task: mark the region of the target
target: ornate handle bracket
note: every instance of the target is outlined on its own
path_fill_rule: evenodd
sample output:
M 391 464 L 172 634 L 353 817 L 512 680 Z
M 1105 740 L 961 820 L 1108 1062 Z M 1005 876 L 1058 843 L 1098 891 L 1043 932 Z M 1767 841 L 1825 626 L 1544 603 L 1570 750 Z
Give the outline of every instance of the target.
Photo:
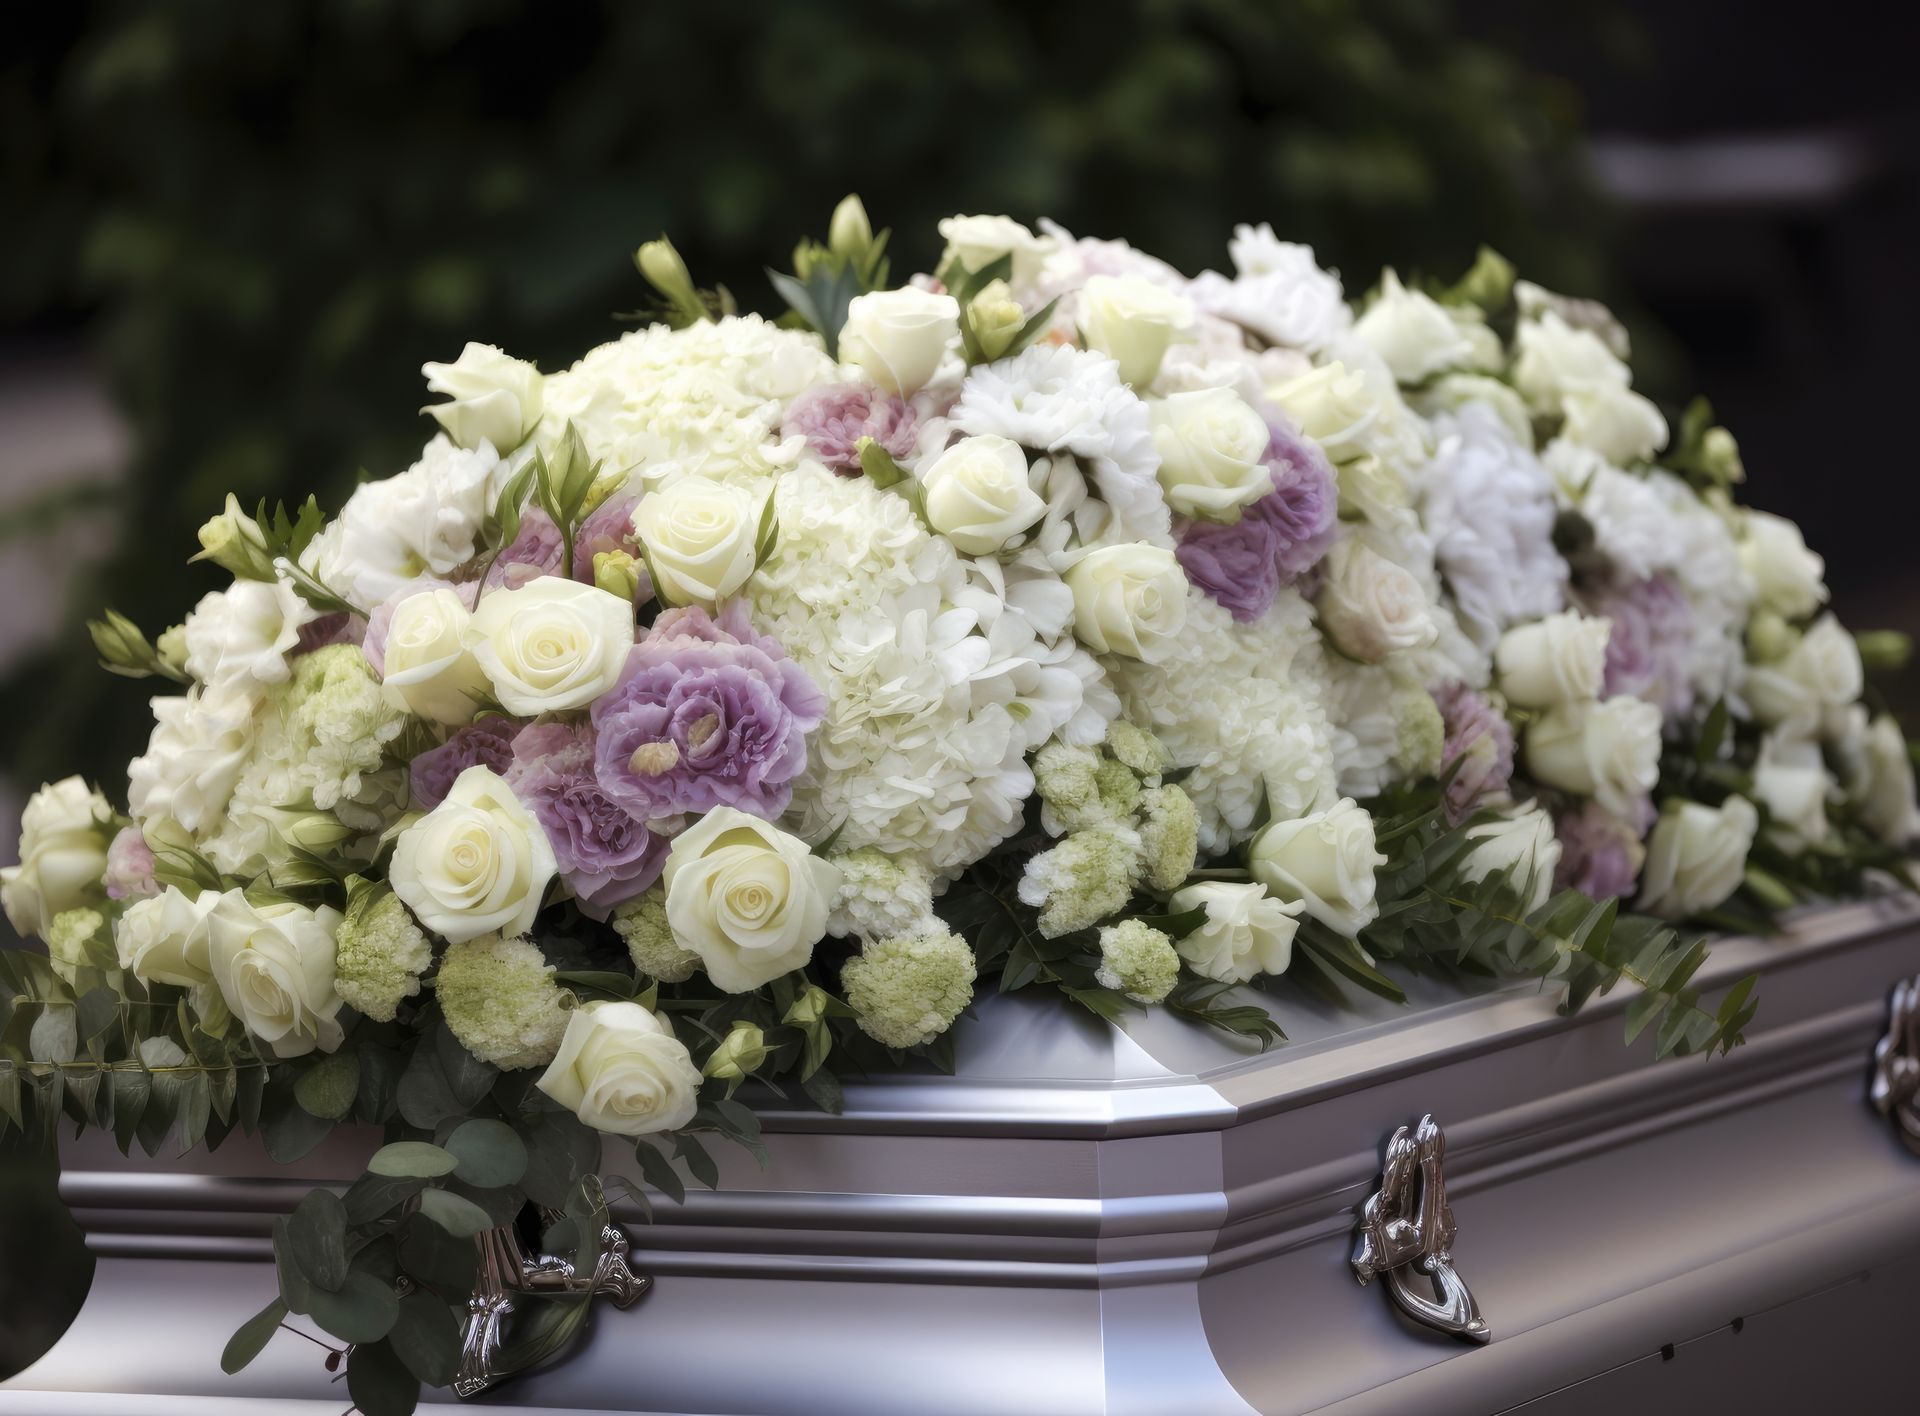
M 629 1308 L 651 1288 L 652 1279 L 635 1274 L 628 1265 L 629 1243 L 622 1230 L 608 1223 L 602 1227 L 598 1254 L 591 1272 L 577 1271 L 574 1262 L 551 1254 L 528 1256 L 512 1226 L 490 1229 L 477 1236 L 478 1262 L 475 1292 L 470 1299 L 460 1364 L 452 1388 L 461 1399 L 476 1396 L 524 1369 L 505 1357 L 505 1324 L 515 1310 L 515 1296 L 572 1297 L 582 1301 L 605 1296 L 619 1309 Z
M 1361 1285 L 1380 1275 L 1393 1302 L 1415 1321 L 1476 1344 L 1490 1341 L 1491 1331 L 1470 1291 L 1452 1263 L 1451 1249 L 1458 1230 L 1445 1193 L 1443 1166 L 1445 1142 L 1441 1127 L 1428 1114 L 1411 1133 L 1401 1125 L 1387 1144 L 1380 1187 L 1363 1205 L 1352 1266 Z
M 1892 991 L 1888 1029 L 1874 1049 L 1874 1067 L 1868 1095 L 1874 1107 L 1891 1121 L 1896 1134 L 1908 1148 L 1920 1155 L 1920 974 L 1897 983 Z

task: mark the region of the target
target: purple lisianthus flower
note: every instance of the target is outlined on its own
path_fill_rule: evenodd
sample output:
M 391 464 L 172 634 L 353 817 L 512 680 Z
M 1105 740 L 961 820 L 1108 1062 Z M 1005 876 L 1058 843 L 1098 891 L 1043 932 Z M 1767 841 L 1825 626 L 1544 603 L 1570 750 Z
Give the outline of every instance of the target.
M 1272 603 L 1280 586 L 1297 582 L 1321 560 L 1337 535 L 1337 491 L 1332 469 L 1320 449 L 1278 421 L 1269 420 L 1270 442 L 1265 461 L 1272 478 L 1272 491 L 1247 507 L 1233 525 L 1194 520 L 1182 531 L 1176 554 L 1190 581 L 1244 623 L 1257 619 Z
M 596 766 L 599 783 L 611 799 L 644 821 L 728 805 L 771 820 L 787 809 L 794 781 L 807 763 L 805 736 L 823 720 L 827 704 L 822 692 L 773 640 L 754 633 L 743 602 L 732 601 L 714 619 L 697 607 L 668 610 L 631 652 L 619 684 L 593 704 L 591 718 L 598 735 Z
M 104 881 L 108 898 L 115 900 L 133 899 L 157 894 L 160 890 L 154 878 L 155 857 L 138 826 L 121 828 L 110 843 L 106 858 Z
M 512 762 L 503 776 L 519 800 L 535 813 L 553 849 L 558 870 L 585 913 L 601 918 L 614 906 L 644 893 L 661 875 L 670 841 L 608 797 L 595 778 L 595 735 L 590 727 L 550 723 L 523 727 L 512 741 Z
M 1555 825 L 1562 852 L 1556 870 L 1556 887 L 1575 889 L 1593 899 L 1625 898 L 1633 892 L 1644 854 L 1635 825 L 1621 820 L 1590 800 L 1563 815 Z
M 1432 694 L 1441 712 L 1445 731 L 1442 753 L 1442 773 L 1459 765 L 1449 780 L 1446 793 L 1446 815 L 1455 826 L 1467 818 L 1481 801 L 1508 788 L 1514 765 L 1515 741 L 1512 727 L 1484 696 L 1460 682 L 1450 682 L 1435 689 Z
M 487 718 L 458 729 L 444 743 L 417 756 L 412 762 L 410 776 L 413 796 L 423 809 L 431 810 L 444 800 L 454 781 L 468 766 L 483 765 L 503 776 L 513 759 L 512 743 L 518 728 L 512 721 L 500 718 Z
M 790 406 L 782 423 L 782 437 L 802 436 L 815 457 L 842 473 L 859 473 L 858 442 L 869 436 L 896 459 L 906 458 L 915 451 L 919 423 L 912 407 L 899 397 L 863 384 L 826 384 L 803 393 Z
M 1689 664 L 1693 629 L 1691 608 L 1680 585 L 1669 575 L 1656 575 L 1648 578 L 1612 582 L 1579 595 L 1582 609 L 1590 615 L 1607 617 L 1611 622 L 1605 661 L 1604 697 L 1627 695 L 1639 697 L 1660 707 L 1668 722 L 1682 721 L 1691 711 L 1694 697 Z

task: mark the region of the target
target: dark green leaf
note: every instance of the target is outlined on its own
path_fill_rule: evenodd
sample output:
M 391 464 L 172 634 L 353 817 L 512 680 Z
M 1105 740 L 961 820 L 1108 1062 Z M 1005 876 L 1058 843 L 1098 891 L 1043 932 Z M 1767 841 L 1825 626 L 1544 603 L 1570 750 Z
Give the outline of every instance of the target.
M 224 1348 L 220 1361 L 222 1371 L 230 1376 L 242 1370 L 255 1359 L 278 1330 L 288 1313 L 285 1303 L 276 1298 L 235 1332 Z
M 338 1291 L 349 1273 L 346 1240 L 347 1215 L 342 1199 L 330 1190 L 317 1189 L 304 1196 L 290 1217 L 288 1231 L 292 1257 L 308 1280 L 319 1290 Z
M 349 1395 L 364 1416 L 408 1416 L 417 1410 L 421 1382 L 396 1353 L 392 1342 L 380 1341 L 354 1347 L 347 1361 L 347 1386 Z
M 647 1139 L 638 1139 L 635 1144 L 635 1153 L 646 1182 L 677 1203 L 684 1203 L 686 1186 L 669 1160 Z
M 392 1178 L 413 1177 L 438 1177 L 453 1173 L 460 1163 L 458 1157 L 449 1150 L 429 1143 L 416 1141 L 401 1141 L 382 1146 L 368 1161 L 368 1173 Z
M 465 1122 L 448 1137 L 444 1148 L 458 1160 L 456 1174 L 461 1181 L 478 1187 L 491 1188 L 517 1184 L 526 1171 L 528 1158 L 526 1147 L 517 1133 L 504 1122 L 481 1118 Z
M 392 1288 L 367 1273 L 351 1272 L 337 1293 L 316 1288 L 311 1295 L 310 1315 L 320 1326 L 343 1342 L 359 1344 L 376 1342 L 390 1331 L 398 1316 L 398 1301 Z
M 458 1368 L 461 1343 L 461 1329 L 451 1307 L 444 1300 L 424 1292 L 414 1292 L 401 1299 L 398 1317 L 388 1339 L 400 1359 L 423 1385 L 443 1388 L 451 1384 Z
M 360 1075 L 360 1059 L 356 1052 L 337 1051 L 327 1055 L 300 1075 L 294 1087 L 296 1102 L 312 1115 L 325 1120 L 336 1121 L 344 1118 L 352 1107 L 358 1091 Z
M 359 1227 L 393 1211 L 426 1186 L 427 1178 L 416 1176 L 391 1176 L 369 1174 L 363 1176 L 347 1189 L 343 1199 L 350 1223 Z
M 471 1238 L 495 1226 L 488 1212 L 472 1201 L 445 1190 L 431 1188 L 422 1191 L 419 1197 L 420 1212 L 450 1234 L 463 1238 Z
M 717 1165 L 710 1154 L 696 1137 L 685 1133 L 675 1136 L 675 1153 L 683 1161 L 694 1178 L 710 1190 L 718 1188 L 719 1174 Z

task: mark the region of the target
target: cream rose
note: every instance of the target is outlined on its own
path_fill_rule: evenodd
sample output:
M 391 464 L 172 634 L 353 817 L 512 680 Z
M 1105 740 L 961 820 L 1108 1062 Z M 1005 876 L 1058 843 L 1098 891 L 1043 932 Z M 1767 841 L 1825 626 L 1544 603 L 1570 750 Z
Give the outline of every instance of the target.
M 120 966 L 142 981 L 190 988 L 210 982 L 214 978 L 209 954 L 207 918 L 222 896 L 209 890 L 194 898 L 169 885 L 158 894 L 133 901 L 114 927 L 114 942 Z
M 1889 845 L 1903 847 L 1920 834 L 1920 806 L 1916 806 L 1916 787 L 1913 761 L 1900 726 L 1890 715 L 1883 715 L 1873 720 L 1862 737 L 1859 765 L 1850 777 L 1848 794 L 1867 826 Z
M 448 726 L 461 726 L 471 721 L 486 695 L 489 682 L 469 644 L 472 617 L 456 592 L 445 587 L 409 595 L 392 608 L 384 656 L 383 691 L 389 702 L 425 720 Z
M 1063 578 L 1075 601 L 1074 634 L 1094 652 L 1122 654 L 1151 663 L 1177 640 L 1186 623 L 1188 582 L 1172 551 L 1138 542 L 1092 550 L 1068 569 Z
M 1004 255 L 1011 255 L 1011 281 L 1018 286 L 1028 285 L 1037 277 L 1047 257 L 1055 250 L 1057 243 L 1053 238 L 1037 235 L 1019 222 L 1003 215 L 949 216 L 938 223 L 938 232 L 947 242 L 941 265 L 953 259 L 970 272 L 981 270 Z
M 455 943 L 497 931 L 512 938 L 530 929 L 557 868 L 554 853 L 538 821 L 515 797 L 504 781 L 484 765 L 462 771 L 442 803 L 398 834 L 390 869 L 391 886 L 424 927 Z
M 1364 453 L 1366 436 L 1384 416 L 1381 400 L 1362 371 L 1354 370 L 1335 360 L 1268 390 L 1269 396 L 1283 409 L 1305 435 L 1318 443 L 1335 462 L 1345 461 Z
M 110 831 L 104 824 L 113 814 L 105 798 L 76 775 L 42 787 L 31 796 L 23 812 L 18 864 L 0 870 L 0 901 L 10 922 L 21 935 L 44 935 L 56 914 L 97 900 L 103 891 Z
M 1568 390 L 1563 396 L 1565 422 L 1561 433 L 1571 442 L 1592 449 L 1612 463 L 1622 465 L 1647 461 L 1666 444 L 1669 430 L 1664 417 L 1650 400 L 1620 384 L 1603 381 L 1588 387 Z
M 604 1001 L 584 1005 L 571 1013 L 556 1056 L 536 1083 L 537 1088 L 593 1129 L 606 1133 L 634 1136 L 676 1129 L 690 1123 L 697 1109 L 701 1076 L 686 1048 L 659 1016 L 636 1003 Z
M 896 290 L 869 293 L 852 298 L 838 341 L 841 360 L 856 365 L 882 389 L 905 397 L 914 394 L 928 383 L 959 338 L 960 309 L 954 297 L 905 286 Z
M 1775 732 L 1765 736 L 1752 775 L 1755 798 L 1767 809 L 1771 827 L 1769 835 L 1788 849 L 1801 849 L 1825 839 L 1828 834 L 1826 807 L 1829 794 L 1837 791 L 1837 784 L 1825 766 L 1819 745 L 1810 739 Z
M 1169 348 L 1196 320 L 1192 302 L 1144 277 L 1096 275 L 1086 282 L 1079 294 L 1078 323 L 1086 347 L 1116 360 L 1122 381 L 1141 391 L 1152 385 Z
M 1525 708 L 1545 708 L 1598 697 L 1604 680 L 1605 658 L 1611 627 L 1608 619 L 1586 617 L 1573 610 L 1505 630 L 1495 648 L 1495 662 L 1501 691 L 1511 704 Z
M 1737 795 L 1729 797 L 1718 809 L 1693 802 L 1671 802 L 1664 808 L 1649 837 L 1638 909 L 1665 919 L 1678 920 L 1711 909 L 1725 901 L 1740 885 L 1758 824 L 1758 812 L 1751 802 Z
M 1806 736 L 1837 728 L 1842 714 L 1859 698 L 1864 686 L 1864 670 L 1856 640 L 1831 614 L 1821 616 L 1779 661 L 1751 666 L 1742 690 L 1754 717 L 1763 724 Z
M 1264 460 L 1272 436 L 1265 420 L 1230 389 L 1214 388 L 1178 393 L 1148 402 L 1149 427 L 1161 462 L 1158 475 L 1169 505 L 1179 514 L 1223 522 L 1237 521 L 1242 509 L 1272 491 L 1272 475 Z
M 1328 810 L 1293 820 L 1273 822 L 1255 836 L 1249 849 L 1252 876 L 1283 902 L 1301 901 L 1306 914 L 1351 939 L 1378 915 L 1375 872 L 1388 858 L 1376 849 L 1374 824 L 1369 814 L 1350 798 L 1343 798 Z
M 1176 914 L 1204 909 L 1206 921 L 1176 942 L 1177 952 L 1197 974 L 1219 981 L 1239 984 L 1257 975 L 1279 975 L 1289 968 L 1299 917 L 1305 907 L 1301 900 L 1283 901 L 1269 894 L 1264 886 L 1252 883 L 1202 882 L 1175 891 L 1167 908 Z
M 520 587 L 483 591 L 470 623 L 472 652 L 500 704 L 510 713 L 527 717 L 585 706 L 617 683 L 634 640 L 633 605 L 599 588 L 555 576 L 541 576 Z
M 1790 620 L 1812 614 L 1828 597 L 1822 557 L 1807 547 L 1801 529 L 1788 518 L 1750 509 L 1742 515 L 1739 551 L 1742 567 L 1753 584 L 1759 606 Z
M 1636 698 L 1621 695 L 1604 701 L 1564 704 L 1545 711 L 1526 730 L 1525 755 L 1527 770 L 1543 783 L 1582 796 L 1591 796 L 1615 816 L 1629 817 L 1636 802 L 1658 782 L 1662 716 L 1658 707 Z
M 1390 653 L 1424 647 L 1434 642 L 1439 632 L 1431 605 L 1421 585 L 1409 571 L 1382 556 L 1352 535 L 1336 544 L 1327 559 L 1327 574 L 1316 602 L 1321 629 L 1341 652 L 1361 662 L 1378 663 Z
M 1522 319 L 1516 331 L 1512 381 L 1536 412 L 1553 416 L 1564 412 L 1564 398 L 1567 391 L 1589 389 L 1605 383 L 1624 388 L 1631 382 L 1628 367 L 1591 331 L 1568 324 L 1559 313 L 1548 308 L 1536 319 Z
M 420 411 L 435 418 L 455 445 L 475 450 L 484 442 L 504 456 L 530 437 L 540 423 L 544 408 L 544 378 L 532 364 L 510 357 L 496 347 L 470 341 L 454 364 L 427 362 L 422 369 L 430 391 L 446 395 L 450 401 L 426 406 Z
M 764 511 L 764 500 L 743 488 L 727 485 L 694 475 L 684 475 L 642 498 L 633 515 L 634 531 L 644 546 L 655 589 L 669 604 L 713 606 L 743 587 L 755 569 L 758 531 Z
M 748 813 L 721 806 L 673 839 L 663 874 L 668 922 L 678 944 L 698 955 L 709 978 L 725 992 L 747 992 L 806 964 L 826 930 L 829 908 L 842 875 L 837 867 L 813 854 L 804 841 Z
M 335 988 L 336 934 L 343 917 L 340 911 L 326 906 L 313 909 L 291 902 L 254 906 L 237 889 L 218 895 L 205 920 L 210 969 L 229 1010 L 276 1058 L 289 1058 L 338 1049 L 345 1035 L 337 1016 L 343 1004 Z
M 943 451 L 920 474 L 927 521 L 963 552 L 981 556 L 997 554 L 1046 515 L 1046 502 L 1031 486 L 1027 456 L 1019 445 L 997 434 L 967 437 Z
M 1407 290 L 1391 267 L 1383 273 L 1380 291 L 1351 331 L 1378 353 L 1399 384 L 1416 384 L 1441 371 L 1471 363 L 1476 353 L 1476 338 L 1440 304 L 1425 293 Z
M 1458 863 L 1462 881 L 1478 885 L 1493 877 L 1503 877 L 1519 902 L 1523 917 L 1542 907 L 1551 896 L 1562 851 L 1551 815 L 1542 809 L 1533 806 L 1469 828 L 1465 837 L 1474 843 Z

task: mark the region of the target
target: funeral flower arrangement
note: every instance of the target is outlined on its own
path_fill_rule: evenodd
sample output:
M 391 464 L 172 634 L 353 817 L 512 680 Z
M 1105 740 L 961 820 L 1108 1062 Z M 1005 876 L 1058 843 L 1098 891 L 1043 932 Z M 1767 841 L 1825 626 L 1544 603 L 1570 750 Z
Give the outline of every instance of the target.
M 1451 287 L 1384 276 L 1355 304 L 1309 249 L 1242 226 L 1228 271 L 1188 277 L 1129 245 L 986 216 L 949 219 L 934 273 L 891 281 L 886 246 L 853 198 L 773 283 L 791 308 L 768 320 L 698 286 L 665 240 L 637 253 L 660 317 L 548 374 L 483 344 L 425 369 L 434 433 L 411 468 L 361 485 L 340 509 L 228 506 L 201 530 L 202 556 L 226 578 L 154 640 L 118 613 L 93 626 L 107 668 L 170 681 L 122 806 L 73 777 L 35 795 L 3 893 L 8 917 L 48 951 L 5 956 L 0 1111 L 15 1125 L 70 1116 L 152 1149 L 256 1131 L 286 1160 L 344 1121 L 385 1127 L 391 1142 L 344 1199 L 320 1191 L 277 1231 L 282 1294 L 229 1349 L 243 1363 L 292 1310 L 353 1345 L 348 1381 L 366 1410 L 408 1409 L 418 1384 L 449 1381 L 476 1234 L 538 1204 L 566 1243 L 597 1236 L 603 1135 L 630 1138 L 640 1172 L 660 1192 L 715 1173 L 703 1134 L 757 1145 L 757 1122 L 734 1091 L 836 1106 L 839 1075 L 949 1055 L 953 1029 L 980 990 L 1044 990 L 1109 1019 L 1160 1006 L 1263 1046 L 1279 1040 L 1263 989 L 1398 991 L 1396 968 L 1539 974 L 1565 983 L 1570 1006 L 1626 977 L 1643 991 L 1629 1018 L 1666 1052 L 1731 1047 L 1754 1006 L 1744 986 L 1711 1012 L 1687 986 L 1706 950 L 1677 923 L 1753 929 L 1798 898 L 1862 890 L 1870 871 L 1898 873 L 1917 825 L 1911 753 L 1894 721 L 1863 703 L 1863 645 L 1824 611 L 1823 564 L 1790 522 L 1737 505 L 1738 448 L 1699 403 L 1674 423 L 1632 386 L 1626 333 L 1604 308 L 1525 284 L 1491 253 Z

